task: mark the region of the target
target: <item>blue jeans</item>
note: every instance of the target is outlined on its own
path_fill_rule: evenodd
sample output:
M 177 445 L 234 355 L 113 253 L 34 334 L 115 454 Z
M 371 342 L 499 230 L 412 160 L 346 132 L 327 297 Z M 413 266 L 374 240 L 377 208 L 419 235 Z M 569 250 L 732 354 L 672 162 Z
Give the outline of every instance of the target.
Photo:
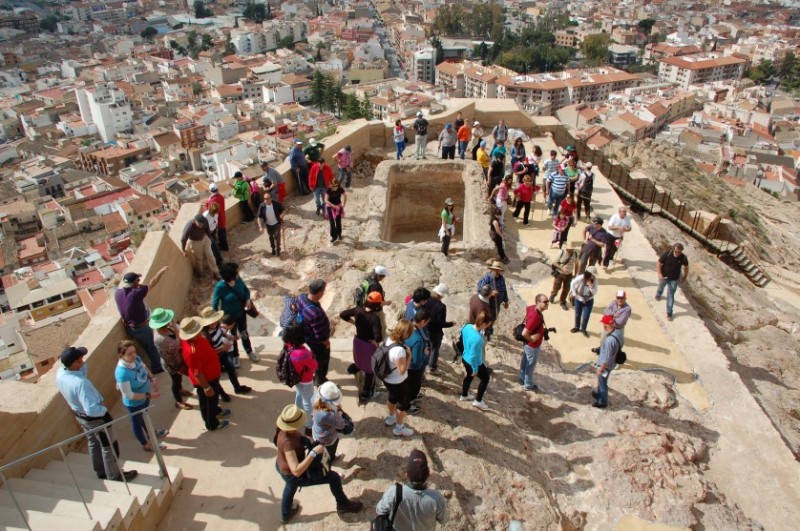
M 656 294 L 657 299 L 661 297 L 665 286 L 667 287 L 666 311 L 668 316 L 673 316 L 674 297 L 679 281 L 677 280 L 669 280 L 663 277 L 659 282 Z
M 325 205 L 325 188 L 320 188 L 318 187 L 313 190 L 313 196 L 315 201 L 316 207 L 318 211 L 322 211 Z
M 399 142 L 395 142 L 397 153 L 396 151 L 396 156 L 397 160 L 400 160 L 402 156 L 405 149 L 405 143 L 406 142 L 403 141 Z
M 608 379 L 610 375 L 610 371 L 606 371 L 603 373 L 607 376 L 598 375 L 597 403 L 600 405 L 608 405 Z
M 348 168 L 338 168 L 338 179 L 344 188 L 350 188 L 351 184 L 352 174 L 352 170 Z
M 146 400 L 145 402 L 137 406 L 125 406 L 128 412 L 132 415 L 130 418 L 132 431 L 134 436 L 140 444 L 145 445 L 149 442 L 145 430 L 143 416 L 142 414 L 134 415 L 133 414 L 146 408 L 149 404 L 149 400 Z
M 281 513 L 283 518 L 288 518 L 291 512 L 294 496 L 297 490 L 301 487 L 328 484 L 331 492 L 336 500 L 337 506 L 346 504 L 349 501 L 343 490 L 341 477 L 335 472 L 331 470 L 326 477 L 316 481 L 310 481 L 302 477 L 299 478 L 292 475 L 285 475 L 281 473 L 276 461 L 275 466 L 285 483 L 281 504 Z
M 537 363 L 540 351 L 540 347 L 530 347 L 527 343 L 523 347 L 523 354 L 521 358 L 521 362 L 519 378 L 521 384 L 528 388 L 532 388 L 534 384 L 533 376 Z
M 593 306 L 593 298 L 585 302 L 581 301 L 576 298 L 574 301 L 575 311 L 575 328 L 585 332 L 587 327 L 590 316 Z
M 464 160 L 465 158 L 466 151 L 467 149 L 468 141 L 458 141 L 458 154 L 460 158 L 460 159 Z
M 150 368 L 153 373 L 159 373 L 163 371 L 160 355 L 154 343 L 153 329 L 146 325 L 138 328 L 133 328 L 126 326 L 127 331 L 142 347 L 149 357 L 150 361 Z
M 311 428 L 313 424 L 313 403 L 312 403 L 315 390 L 313 382 L 307 383 L 299 383 L 295 384 L 296 395 L 295 398 L 295 405 L 303 410 L 306 415 L 305 428 Z
M 548 200 L 548 209 L 552 208 L 552 213 L 553 217 L 557 216 L 560 209 L 560 203 L 564 198 L 566 194 L 556 195 L 551 188 Z

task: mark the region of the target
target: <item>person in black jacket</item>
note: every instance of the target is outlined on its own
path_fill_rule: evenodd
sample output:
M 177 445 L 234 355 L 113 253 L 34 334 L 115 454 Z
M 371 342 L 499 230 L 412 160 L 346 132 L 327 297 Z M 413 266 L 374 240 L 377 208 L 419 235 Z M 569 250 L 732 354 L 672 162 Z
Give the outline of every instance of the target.
M 431 297 L 423 306 L 431 317 L 427 327 L 429 333 L 431 344 L 431 350 L 429 362 L 429 370 L 434 373 L 437 369 L 438 358 L 444 334 L 443 329 L 453 327 L 454 323 L 447 320 L 447 308 L 441 299 L 449 293 L 448 285 L 440 282 L 431 292 Z
M 347 371 L 353 373 L 356 377 L 359 389 L 359 399 L 364 402 L 376 397 L 375 380 L 371 364 L 371 357 L 377 347 L 383 340 L 383 328 L 378 311 L 384 301 L 379 291 L 373 291 L 368 294 L 363 307 L 357 306 L 340 312 L 339 316 L 342 320 L 355 325 L 356 333 L 353 342 L 353 349 L 354 369 Z
M 257 214 L 257 219 L 261 233 L 266 228 L 273 256 L 279 256 L 281 244 L 280 235 L 280 231 L 285 209 L 279 202 L 273 200 L 271 194 L 265 194 L 263 200 L 258 209 Z

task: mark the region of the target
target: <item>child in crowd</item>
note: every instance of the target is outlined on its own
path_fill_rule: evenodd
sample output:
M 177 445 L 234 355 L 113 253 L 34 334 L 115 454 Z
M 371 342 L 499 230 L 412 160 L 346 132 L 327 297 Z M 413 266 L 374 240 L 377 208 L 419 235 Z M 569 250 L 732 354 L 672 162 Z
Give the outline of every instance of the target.
M 561 248 L 562 244 L 561 238 L 563 232 L 567 227 L 569 222 L 569 218 L 564 215 L 564 211 L 559 211 L 558 215 L 553 221 L 553 228 L 554 230 L 552 238 L 551 247 L 552 249 L 554 244 L 558 243 L 558 247 Z

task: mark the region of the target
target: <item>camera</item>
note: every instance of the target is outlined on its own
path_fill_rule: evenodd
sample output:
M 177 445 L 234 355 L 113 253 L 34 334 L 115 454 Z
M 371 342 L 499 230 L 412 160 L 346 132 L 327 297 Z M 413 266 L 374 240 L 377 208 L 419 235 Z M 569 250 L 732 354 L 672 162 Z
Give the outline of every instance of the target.
M 557 333 L 557 331 L 556 327 L 553 327 L 549 328 L 545 328 L 543 332 L 544 340 L 549 341 L 550 339 L 550 333 L 554 333 L 553 334 Z

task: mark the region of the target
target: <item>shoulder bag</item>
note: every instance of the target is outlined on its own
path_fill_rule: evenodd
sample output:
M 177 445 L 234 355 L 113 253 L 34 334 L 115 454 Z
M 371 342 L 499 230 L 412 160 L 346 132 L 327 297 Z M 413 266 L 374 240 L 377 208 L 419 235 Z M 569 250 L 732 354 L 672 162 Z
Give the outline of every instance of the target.
M 371 523 L 370 531 L 390 531 L 394 530 L 393 524 L 400 504 L 402 501 L 402 495 L 403 489 L 401 483 L 396 483 L 395 486 L 396 491 L 395 494 L 395 498 L 392 510 L 390 515 L 378 515 Z

